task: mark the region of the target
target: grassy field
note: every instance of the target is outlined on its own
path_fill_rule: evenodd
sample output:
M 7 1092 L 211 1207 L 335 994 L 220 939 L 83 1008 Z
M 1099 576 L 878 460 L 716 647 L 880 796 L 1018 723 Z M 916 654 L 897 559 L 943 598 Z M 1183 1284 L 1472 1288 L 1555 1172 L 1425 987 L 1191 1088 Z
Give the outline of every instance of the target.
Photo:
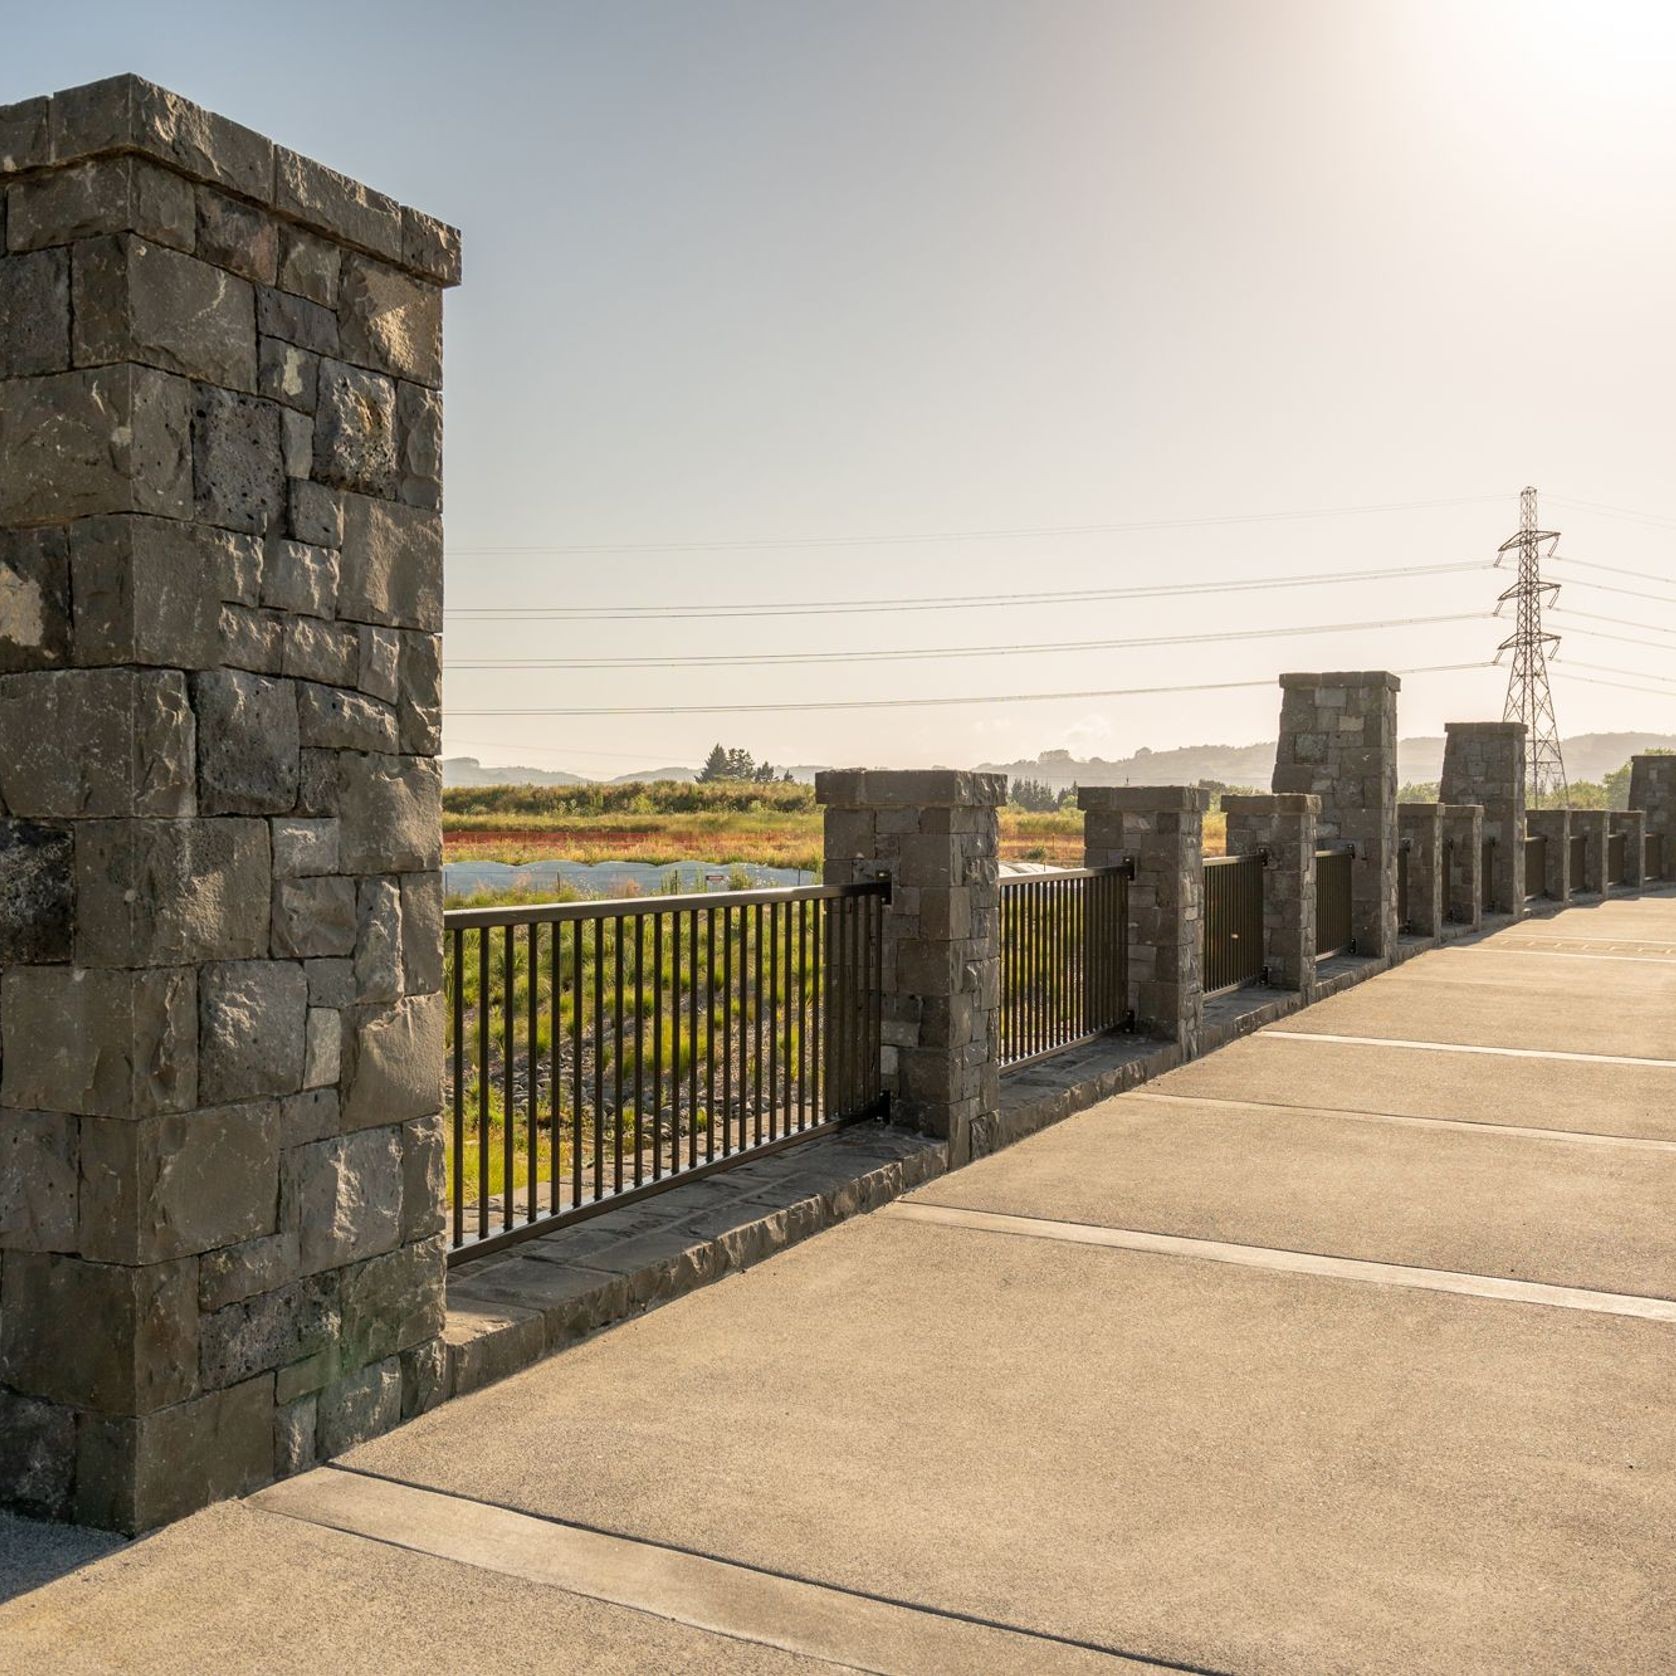
M 550 858 L 586 863 L 627 861 L 663 866 L 682 861 L 763 865 L 817 873 L 821 865 L 822 818 L 808 786 L 773 784 L 709 796 L 722 788 L 672 784 L 667 787 L 491 788 L 454 789 L 445 793 L 445 850 L 448 860 L 487 860 L 517 865 Z M 1082 855 L 1082 816 L 1074 809 L 1035 813 L 1009 807 L 1000 812 L 1001 859 L 1078 866 Z M 1225 824 L 1219 812 L 1207 820 L 1206 853 L 1222 853 Z

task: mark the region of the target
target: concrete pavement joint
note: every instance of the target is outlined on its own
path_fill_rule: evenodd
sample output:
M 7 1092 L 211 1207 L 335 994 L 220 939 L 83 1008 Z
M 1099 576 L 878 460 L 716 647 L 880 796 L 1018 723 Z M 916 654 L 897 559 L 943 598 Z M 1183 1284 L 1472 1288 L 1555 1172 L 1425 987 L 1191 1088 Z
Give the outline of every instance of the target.
M 1676 1300 L 1652 1298 L 1295 1251 L 944 1206 L 924 1201 L 894 1203 L 878 1215 L 1007 1236 L 1020 1236 L 1167 1256 L 1199 1259 L 1279 1272 L 1441 1292 L 1493 1301 L 1530 1304 L 1676 1324 Z
M 628 1608 L 703 1631 L 882 1676 L 938 1676 L 948 1669 L 969 1668 L 1027 1676 L 1036 1671 L 1080 1672 L 1108 1666 L 1180 1672 L 1185 1676 L 1230 1676 L 1204 1666 L 1120 1651 L 1098 1643 L 1045 1633 L 928 1605 L 873 1595 L 651 1540 L 600 1530 L 351 1468 L 327 1466 L 268 1487 L 246 1502 L 260 1511 Z
M 1662 1067 L 1676 1070 L 1676 1060 L 1574 1051 L 1533 1049 L 1517 1047 L 1451 1043 L 1357 1035 L 1344 1035 L 1270 1028 L 1251 1037 L 1253 1041 L 1277 1040 L 1368 1046 L 1384 1048 L 1617 1065 Z
M 1521 947 L 1509 942 L 1487 952 L 1552 958 L 1646 964 L 1671 966 L 1676 955 L 1676 949 L 1669 950 L 1664 956 L 1655 955 L 1601 954 L 1533 947 Z M 1487 951 L 1452 948 L 1442 952 L 1454 954 L 1478 953 Z
M 1121 1098 L 1184 1105 L 1248 1106 L 1287 1111 L 1309 1116 L 1328 1116 L 1358 1121 L 1446 1129 L 1463 1133 L 1476 1133 L 1660 1151 L 1676 1151 L 1676 1141 L 1597 1132 L 1551 1129 L 1417 1115 L 1367 1111 L 1289 1102 L 1147 1091 L 1135 1091 Z

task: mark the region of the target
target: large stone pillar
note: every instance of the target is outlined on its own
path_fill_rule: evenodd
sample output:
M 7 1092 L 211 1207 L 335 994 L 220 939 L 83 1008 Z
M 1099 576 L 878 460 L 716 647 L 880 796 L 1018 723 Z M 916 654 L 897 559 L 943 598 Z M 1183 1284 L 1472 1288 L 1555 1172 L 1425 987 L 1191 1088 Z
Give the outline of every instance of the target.
M 1394 949 L 1397 925 L 1397 699 L 1401 679 L 1387 672 L 1284 673 L 1280 678 L 1283 695 L 1273 792 L 1315 794 L 1320 800 L 1319 841 L 1351 845 L 1352 936 L 1359 954 L 1383 958 Z
M 1483 831 L 1483 809 L 1479 804 L 1440 804 L 1444 850 L 1444 916 L 1447 921 L 1479 929 L 1482 923 L 1483 893 L 1481 872 Z
M 6 191 L 0 293 L 0 1499 L 33 1512 L 137 1531 L 314 1462 L 426 1406 L 438 1389 L 444 1281 L 439 733 L 441 290 L 458 281 L 458 235 L 437 222 L 150 84 L 124 76 L 0 110 L 0 182 Z
M 824 880 L 833 885 L 888 877 L 892 896 L 883 918 L 882 979 L 882 1072 L 892 1120 L 948 1141 L 952 1163 L 965 1162 L 971 1155 L 974 1135 L 999 1105 L 999 1000 L 998 811 L 1006 796 L 1005 776 L 951 771 L 841 770 L 817 774 L 816 799 L 825 808 Z
M 1407 874 L 1407 925 L 1398 928 L 1423 937 L 1440 936 L 1444 916 L 1445 886 L 1444 810 L 1440 803 L 1410 803 L 1398 805 L 1399 842 Z
M 1301 993 L 1307 1001 L 1314 993 L 1316 981 L 1316 860 L 1319 800 L 1314 794 L 1290 793 L 1264 796 L 1223 796 L 1222 807 L 1227 819 L 1227 854 L 1264 856 L 1264 957 L 1267 979 L 1272 986 Z
M 1440 795 L 1444 803 L 1479 803 L 1483 808 L 1483 841 L 1489 848 L 1490 877 L 1485 897 L 1488 910 L 1520 918 L 1525 913 L 1524 842 L 1526 834 L 1526 741 L 1524 724 L 1507 722 L 1446 723 L 1446 744 Z
M 1667 881 L 1676 878 L 1676 754 L 1656 753 L 1632 757 L 1629 808 L 1643 811 L 1646 816 L 1646 836 L 1653 841 L 1656 877 Z
M 1570 857 L 1571 811 L 1565 808 L 1527 810 L 1527 836 L 1544 838 L 1544 866 L 1542 879 L 1526 878 L 1526 891 L 1537 892 L 1560 904 L 1570 900 Z
M 1195 787 L 1080 787 L 1077 800 L 1084 813 L 1084 866 L 1091 869 L 1132 864 L 1134 871 L 1129 886 L 1129 971 L 1133 989 L 1137 1028 L 1182 1046 L 1184 1058 L 1198 1054 L 1203 1023 L 1203 822 L 1210 794 Z

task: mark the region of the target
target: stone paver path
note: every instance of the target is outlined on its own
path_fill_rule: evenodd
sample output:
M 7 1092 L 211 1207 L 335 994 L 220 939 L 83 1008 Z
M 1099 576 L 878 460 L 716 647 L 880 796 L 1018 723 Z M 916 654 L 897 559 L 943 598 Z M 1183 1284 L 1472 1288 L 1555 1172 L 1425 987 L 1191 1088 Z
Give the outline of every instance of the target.
M 735 1277 L 636 1320 L 242 1505 L 212 1510 L 0 1609 L 0 1668 L 79 1670 L 580 1670 L 993 1672 L 1524 1673 L 1676 1670 L 1676 1060 L 1676 893 L 1581 907 L 1435 952 Z

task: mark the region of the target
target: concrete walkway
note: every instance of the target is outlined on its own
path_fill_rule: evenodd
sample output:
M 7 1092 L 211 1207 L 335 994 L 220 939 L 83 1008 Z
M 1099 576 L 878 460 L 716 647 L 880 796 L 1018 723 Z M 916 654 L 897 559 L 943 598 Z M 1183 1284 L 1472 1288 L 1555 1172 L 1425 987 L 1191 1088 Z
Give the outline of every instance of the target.
M 1435 952 L 735 1277 L 634 1321 L 246 1503 L 212 1510 L 0 1607 L 0 1670 L 225 1672 L 454 1670 L 1036 1672 L 1154 1669 L 1246 1673 L 1654 1672 L 1676 1669 L 1676 988 L 1676 894 L 1581 907 Z

